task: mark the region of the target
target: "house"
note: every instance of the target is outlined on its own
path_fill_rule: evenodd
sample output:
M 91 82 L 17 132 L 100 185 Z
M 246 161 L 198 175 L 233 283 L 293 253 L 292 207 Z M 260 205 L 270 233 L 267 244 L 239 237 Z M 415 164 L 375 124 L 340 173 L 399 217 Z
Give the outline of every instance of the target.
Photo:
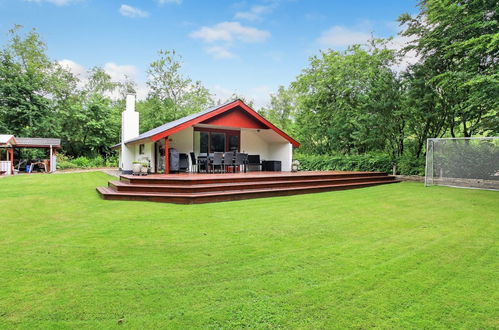
M 259 155 L 261 160 L 281 161 L 281 171 L 291 171 L 293 147 L 299 147 L 299 143 L 267 120 L 241 100 L 237 100 L 212 107 L 203 111 L 170 122 L 143 133 L 139 135 L 139 113 L 135 111 L 135 95 L 128 95 L 126 99 L 126 108 L 122 115 L 122 142 L 114 147 L 120 151 L 119 167 L 125 173 L 131 173 L 133 161 L 149 162 L 151 171 L 155 173 L 169 173 L 168 163 L 168 148 L 174 148 L 180 153 L 189 154 L 193 151 L 196 156 L 202 153 L 224 152 L 231 151 L 243 152 L 252 155 Z

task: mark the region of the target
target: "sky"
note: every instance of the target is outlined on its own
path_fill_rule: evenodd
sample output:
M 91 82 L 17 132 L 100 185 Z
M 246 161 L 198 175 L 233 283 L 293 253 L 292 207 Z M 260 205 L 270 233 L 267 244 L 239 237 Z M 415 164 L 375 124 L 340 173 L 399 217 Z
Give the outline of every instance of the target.
M 175 49 L 182 57 L 184 73 L 194 80 L 200 80 L 213 94 L 216 99 L 225 100 L 235 93 L 254 101 L 256 107 L 267 106 L 271 94 L 281 85 L 287 86 L 307 66 L 309 58 L 324 49 L 344 50 L 349 44 L 365 42 L 372 35 L 379 37 L 394 36 L 398 46 L 406 40 L 396 35 L 400 28 L 396 20 L 401 13 L 417 14 L 416 0 L 259 0 L 255 1 L 223 0 L 121 0 L 0 0 L 0 44 L 4 44 L 7 37 L 7 30 L 17 23 L 30 29 L 35 27 L 48 47 L 48 55 L 84 79 L 86 70 L 94 66 L 101 66 L 116 80 L 122 80 L 126 74 L 138 83 L 137 97 L 142 100 L 147 94 L 147 69 L 150 63 L 158 58 L 158 50 Z

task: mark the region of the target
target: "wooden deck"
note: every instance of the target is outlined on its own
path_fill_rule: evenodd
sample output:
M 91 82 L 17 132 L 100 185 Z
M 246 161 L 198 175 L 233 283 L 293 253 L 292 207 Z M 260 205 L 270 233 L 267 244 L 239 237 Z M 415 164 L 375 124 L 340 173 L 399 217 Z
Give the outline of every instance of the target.
M 188 173 L 180 174 L 138 176 L 122 175 L 119 180 L 109 182 L 107 187 L 98 187 L 97 190 L 103 199 L 116 200 L 137 200 L 189 204 L 228 201 L 264 197 L 281 196 L 358 188 L 398 182 L 395 178 L 384 173 L 374 172 L 320 171 L 322 172 L 257 172 L 241 173 L 207 174 Z

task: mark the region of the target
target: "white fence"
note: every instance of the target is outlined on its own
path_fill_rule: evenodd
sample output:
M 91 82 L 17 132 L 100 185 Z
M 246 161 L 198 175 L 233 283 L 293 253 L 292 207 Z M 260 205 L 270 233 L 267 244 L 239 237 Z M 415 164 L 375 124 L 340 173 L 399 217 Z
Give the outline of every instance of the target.
M 13 173 L 11 172 L 12 168 L 11 161 L 0 161 L 0 172 L 6 172 L 2 175 L 10 175 Z

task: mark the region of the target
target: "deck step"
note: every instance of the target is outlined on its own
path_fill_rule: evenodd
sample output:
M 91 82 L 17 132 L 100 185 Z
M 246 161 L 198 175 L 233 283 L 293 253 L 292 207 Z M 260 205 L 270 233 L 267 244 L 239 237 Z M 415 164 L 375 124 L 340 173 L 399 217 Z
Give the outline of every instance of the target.
M 347 183 L 333 183 L 321 185 L 315 184 L 310 184 L 298 187 L 292 187 L 280 186 L 273 188 L 246 189 L 223 191 L 195 192 L 162 192 L 140 191 L 119 191 L 111 187 L 98 187 L 97 190 L 104 199 L 117 200 L 135 200 L 190 204 L 227 201 L 264 197 L 283 196 L 338 190 L 350 189 L 400 182 L 391 178 L 390 180 L 353 182 Z
M 168 192 L 191 193 L 238 190 L 274 188 L 285 187 L 300 187 L 313 185 L 322 186 L 333 184 L 364 182 L 368 181 L 371 182 L 391 181 L 396 178 L 392 176 L 359 176 L 348 178 L 327 177 L 318 179 L 311 179 L 307 178 L 284 181 L 275 180 L 271 180 L 252 182 L 225 182 L 183 185 L 175 184 L 157 184 L 137 183 L 131 183 L 123 181 L 110 181 L 108 186 L 113 189 L 122 192 Z
M 120 181 L 133 184 L 146 184 L 150 185 L 154 184 L 165 185 L 190 185 L 209 184 L 230 182 L 231 183 L 241 183 L 248 182 L 252 183 L 264 181 L 279 181 L 283 182 L 299 180 L 324 180 L 328 178 L 350 178 L 368 176 L 386 177 L 387 173 L 379 172 L 318 172 L 313 171 L 309 172 L 287 173 L 279 172 L 278 176 L 275 172 L 256 172 L 236 174 L 186 174 L 151 176 L 120 175 Z

